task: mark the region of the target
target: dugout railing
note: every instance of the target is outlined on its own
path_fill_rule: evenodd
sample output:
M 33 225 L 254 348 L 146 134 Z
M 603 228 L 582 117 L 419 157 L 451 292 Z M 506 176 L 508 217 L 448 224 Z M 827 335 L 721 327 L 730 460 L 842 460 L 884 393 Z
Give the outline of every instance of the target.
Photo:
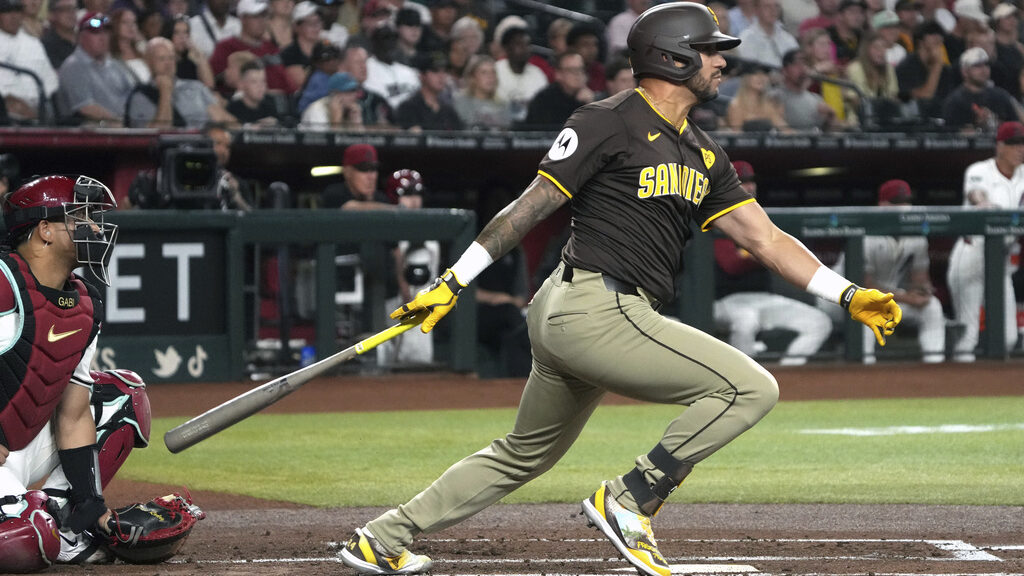
M 379 330 L 388 324 L 384 309 L 385 279 L 378 263 L 386 259 L 386 245 L 401 240 L 440 240 L 445 248 L 442 267 L 471 243 L 478 230 L 472 211 L 431 209 L 422 211 L 348 212 L 292 209 L 243 213 L 164 211 L 124 211 L 109 218 L 122 227 L 110 268 L 113 287 L 106 290 L 107 319 L 96 360 L 100 367 L 129 367 L 155 380 L 196 381 L 238 380 L 246 376 L 243 354 L 250 343 L 252 312 L 246 303 L 254 288 L 253 249 L 283 246 L 302 247 L 315 261 L 315 344 L 321 358 L 339 348 L 334 322 L 336 280 L 334 269 L 338 245 L 359 243 L 368 266 L 365 276 L 365 304 L 371 312 L 370 329 Z M 982 356 L 995 359 L 1007 357 L 998 335 L 1003 334 L 1003 284 L 1001 280 L 1007 258 L 1005 235 L 1024 235 L 1023 212 L 967 210 L 956 207 L 910 207 L 902 208 L 838 208 L 768 209 L 774 221 L 784 230 L 812 245 L 820 239 L 841 242 L 851 280 L 861 280 L 864 235 L 921 235 L 947 238 L 967 234 L 981 234 L 994 241 L 986 242 L 986 324 L 982 342 Z M 712 328 L 711 308 L 714 296 L 713 234 L 696 233 L 686 253 L 686 269 L 680 281 L 680 293 L 686 295 L 673 305 L 672 312 L 685 321 L 709 332 Z M 473 371 L 476 366 L 475 295 L 471 285 L 460 298 L 458 310 L 446 320 L 452 333 L 444 361 L 455 371 Z M 861 357 L 860 327 L 851 321 L 845 328 L 845 357 L 853 361 Z

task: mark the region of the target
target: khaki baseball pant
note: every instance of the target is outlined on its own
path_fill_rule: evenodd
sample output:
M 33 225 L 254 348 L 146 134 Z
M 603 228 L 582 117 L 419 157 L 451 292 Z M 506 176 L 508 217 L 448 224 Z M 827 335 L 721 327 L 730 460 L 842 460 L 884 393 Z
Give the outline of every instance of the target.
M 696 329 L 659 315 L 645 297 L 608 291 L 600 274 L 576 269 L 571 282 L 562 281 L 564 263 L 558 266 L 536 295 L 529 309 L 528 323 L 534 359 L 512 432 L 450 467 L 440 478 L 410 501 L 368 523 L 366 527 L 390 553 L 400 553 L 418 533 L 432 533 L 465 520 L 554 466 L 570 447 L 607 391 L 644 401 L 685 406 L 685 410 L 669 424 L 659 443 L 676 459 L 695 465 L 755 424 L 775 405 L 779 394 L 776 381 L 764 368 L 736 349 Z M 639 510 L 620 476 L 610 482 L 611 493 L 628 509 Z M 652 483 L 663 475 L 643 454 L 636 459 L 636 465 Z

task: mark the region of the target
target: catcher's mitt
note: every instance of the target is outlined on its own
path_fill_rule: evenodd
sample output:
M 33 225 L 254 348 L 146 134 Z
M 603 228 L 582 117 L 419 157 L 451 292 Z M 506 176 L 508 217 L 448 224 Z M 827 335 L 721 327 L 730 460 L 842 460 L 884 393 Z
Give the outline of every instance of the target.
M 145 564 L 162 562 L 174 556 L 180 549 L 196 522 L 206 517 L 205 513 L 197 506 L 192 504 L 190 495 L 186 489 L 185 495 L 173 494 L 154 499 L 146 503 L 138 503 L 112 511 L 106 526 L 109 532 L 108 546 L 113 554 L 123 561 L 130 563 Z

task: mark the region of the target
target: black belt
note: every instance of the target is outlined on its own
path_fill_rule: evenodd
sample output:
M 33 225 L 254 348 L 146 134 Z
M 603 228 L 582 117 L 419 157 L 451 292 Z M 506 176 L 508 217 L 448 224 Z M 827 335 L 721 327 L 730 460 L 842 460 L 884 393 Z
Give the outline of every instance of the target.
M 614 292 L 641 297 L 643 297 L 636 286 L 623 281 L 606 274 L 601 273 L 605 288 L 609 291 Z M 574 274 L 574 268 L 567 264 L 563 263 L 563 270 L 561 278 L 562 282 L 572 282 Z M 651 298 L 650 304 L 657 311 L 660 307 L 660 302 Z

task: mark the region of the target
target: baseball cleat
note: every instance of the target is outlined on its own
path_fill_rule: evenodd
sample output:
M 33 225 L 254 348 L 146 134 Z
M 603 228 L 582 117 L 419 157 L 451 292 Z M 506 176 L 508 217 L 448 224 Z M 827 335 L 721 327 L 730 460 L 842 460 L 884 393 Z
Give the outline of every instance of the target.
M 590 497 L 582 501 L 582 512 L 589 520 L 588 525 L 596 527 L 602 531 L 624 558 L 634 566 L 643 576 L 671 576 L 671 569 L 658 549 L 648 517 L 631 512 L 622 507 L 608 492 L 606 484 L 602 483 L 601 487 Z
M 359 574 L 416 574 L 428 571 L 432 568 L 433 562 L 428 556 L 414 554 L 405 549 L 399 556 L 387 556 L 376 539 L 367 530 L 357 528 L 354 534 L 339 554 L 342 561 L 345 565 L 355 569 Z
M 106 564 L 112 561 L 112 555 L 106 547 L 97 542 L 86 533 L 76 534 L 70 531 L 62 531 L 58 533 L 60 540 L 60 551 L 55 562 L 59 564 Z

